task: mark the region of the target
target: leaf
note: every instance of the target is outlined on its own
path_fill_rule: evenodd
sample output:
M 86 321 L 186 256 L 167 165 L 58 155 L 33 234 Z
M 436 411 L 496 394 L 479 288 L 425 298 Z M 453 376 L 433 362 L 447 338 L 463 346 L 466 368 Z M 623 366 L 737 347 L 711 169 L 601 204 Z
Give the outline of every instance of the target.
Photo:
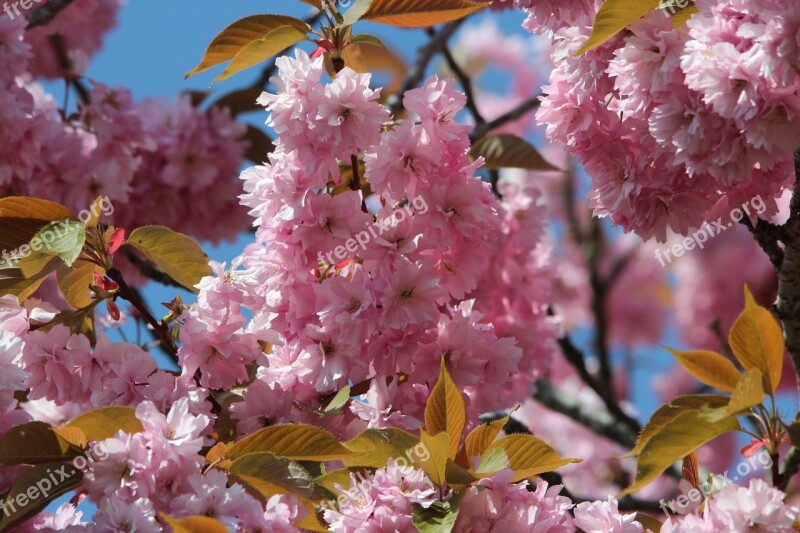
M 420 430 L 421 436 L 421 443 L 428 452 L 428 458 L 415 457 L 415 461 L 425 472 L 435 485 L 442 485 L 446 479 L 446 473 L 449 456 L 449 437 L 446 432 L 441 432 L 435 436 L 431 435 L 424 430 Z
M 316 485 L 324 488 L 335 495 L 339 493 L 336 487 L 337 484 L 344 489 L 348 489 L 351 483 L 350 473 L 367 472 L 367 476 L 369 473 L 366 468 L 344 468 L 330 471 L 318 477 L 314 480 Z
M 321 500 L 310 474 L 299 464 L 283 458 L 279 458 L 269 452 L 258 452 L 241 456 L 230 463 L 228 470 L 238 478 L 247 483 L 256 490 L 266 499 L 274 495 L 288 492 L 306 500 L 316 502 Z
M 436 502 L 427 507 L 414 503 L 412 507 L 412 518 L 415 528 L 422 533 L 450 533 L 454 526 L 458 516 L 458 506 L 450 503 L 452 502 Z
M 503 448 L 498 447 L 490 450 L 482 456 L 478 467 L 475 471 L 476 474 L 492 474 L 506 468 L 508 463 L 508 458 Z
M 0 250 L 7 252 L 0 257 L 0 266 L 14 266 L 17 261 L 15 252 L 20 247 L 29 243 L 31 239 L 35 236 L 37 232 L 50 222 L 32 218 L 4 217 L 0 219 Z
M 212 276 L 213 272 L 209 264 L 209 258 L 195 241 L 186 235 L 175 232 L 168 228 L 157 226 L 147 226 L 134 229 L 126 242 L 142 253 L 150 261 L 187 289 L 197 292 L 196 286 L 204 276 Z
M 729 333 L 729 342 L 732 350 L 737 359 L 745 370 L 756 368 L 764 375 L 765 389 L 769 394 L 774 394 L 780 382 L 783 368 L 784 342 L 781 327 L 770 311 L 756 304 L 748 287 L 745 285 L 744 291 L 745 297 L 745 307 L 733 325 Z
M 46 266 L 56 256 L 69 266 L 74 263 L 82 251 L 85 241 L 86 234 L 84 225 L 78 221 L 70 220 L 63 220 L 53 222 L 41 228 L 31 240 L 29 245 L 32 251 L 28 256 L 20 260 L 18 266 L 28 278 L 32 278 Z
M 379 48 L 380 49 L 387 50 L 384 44 L 378 37 L 368 34 L 360 34 L 351 37 L 351 42 L 360 44 L 364 44 Z
M 445 467 L 445 480 L 449 486 L 464 486 L 469 485 L 479 480 L 481 478 L 475 476 L 473 473 L 458 465 L 451 459 L 447 459 Z
M 373 0 L 368 9 L 360 19 L 379 23 L 402 27 L 427 27 L 459 19 L 488 6 L 489 3 L 470 2 L 466 0 Z
M 511 482 L 517 482 L 532 476 L 552 471 L 567 464 L 581 462 L 580 459 L 570 458 L 562 459 L 555 450 L 543 441 L 531 435 L 521 434 L 513 434 L 500 439 L 492 444 L 489 449 L 500 448 L 504 450 L 508 458 L 509 468 L 515 472 Z
M 341 410 L 347 403 L 350 399 L 350 386 L 346 386 L 338 391 L 336 395 L 332 399 L 325 408 L 324 411 L 327 414 L 336 412 Z
M 84 223 L 85 227 L 92 228 L 96 227 L 98 224 L 102 214 L 103 214 L 103 205 L 106 198 L 102 196 L 98 196 L 93 202 L 89 210 L 85 211 L 88 215 Z
M 359 466 L 378 468 L 386 466 L 389 460 L 404 457 L 410 457 L 409 450 L 419 445 L 420 439 L 411 434 L 396 428 L 385 428 L 381 429 L 368 429 L 349 441 L 342 444 L 354 454 L 341 459 L 347 467 Z
M 702 383 L 726 392 L 732 393 L 742 375 L 731 361 L 725 357 L 715 352 L 706 350 L 680 351 L 665 347 L 668 351 L 674 355 L 682 367 Z
M 230 60 L 231 62 L 222 74 L 214 80 L 221 81 L 240 71 L 255 65 L 305 39 L 307 32 L 312 30 L 305 22 L 292 17 L 277 15 L 262 14 L 249 16 L 239 20 L 228 26 L 213 39 L 206 51 L 201 63 L 194 69 L 186 74 L 186 78 L 204 71 L 216 65 Z
M 464 400 L 459 390 L 448 374 L 444 358 L 441 359 L 440 376 L 427 401 L 424 417 L 426 429 L 432 436 L 444 431 L 449 435 L 450 443 L 450 452 L 449 457 L 454 459 L 458 452 L 459 446 L 466 422 L 466 412 Z
M 176 519 L 168 516 L 161 512 L 159 517 L 172 528 L 173 533 L 228 533 L 228 529 L 220 522 L 216 519 L 204 516 L 194 516 L 182 519 Z
M 101 441 L 113 437 L 120 431 L 129 434 L 141 433 L 144 429 L 141 422 L 136 417 L 134 408 L 119 406 L 110 406 L 91 410 L 78 416 L 66 424 L 66 427 L 78 428 L 82 430 L 89 441 Z
M 741 378 L 737 385 L 732 397 L 726 407 L 712 408 L 706 408 L 701 410 L 709 421 L 716 421 L 728 416 L 735 416 L 763 402 L 765 395 L 763 387 L 763 378 L 761 372 L 757 369 L 750 369 Z
M 659 533 L 663 524 L 660 521 L 653 517 L 647 514 L 641 512 L 637 512 L 636 515 L 635 520 L 640 523 L 643 527 L 645 531 L 650 531 L 653 533 Z
M 686 6 L 681 8 L 676 12 L 672 16 L 673 28 L 677 29 L 685 25 L 688 20 L 695 14 L 699 12 L 699 11 L 694 2 L 689 2 Z
M 94 272 L 102 272 L 102 270 L 98 265 L 85 261 L 78 261 L 71 267 L 62 264 L 56 271 L 56 276 L 59 288 L 65 300 L 72 308 L 77 309 L 85 308 L 92 303 L 91 292 L 89 286 L 92 281 Z
M 729 399 L 727 396 L 719 395 L 697 394 L 695 395 L 685 395 L 676 397 L 668 403 L 659 407 L 641 431 L 634 448 L 627 454 L 623 457 L 631 457 L 639 454 L 650 439 L 662 429 L 667 423 L 675 418 L 680 414 L 687 411 L 694 410 L 698 411 L 705 407 L 710 407 L 714 408 L 728 405 Z
M 21 270 L 17 268 L 2 267 L 0 270 L 0 296 L 9 295 L 14 295 L 21 302 L 27 298 L 36 291 L 46 278 L 46 273 L 44 272 L 31 279 L 27 278 Z M 58 266 L 57 263 L 54 268 Z
M 344 14 L 342 22 L 337 26 L 341 27 L 346 26 L 351 26 L 361 19 L 369 9 L 373 1 L 374 0 L 356 0 L 347 10 Z
M 485 161 L 485 167 L 489 169 L 514 168 L 520 168 L 530 170 L 559 170 L 544 159 L 541 155 L 530 143 L 512 134 L 499 134 L 495 135 L 487 135 L 476 142 L 470 150 L 469 155 L 474 160 L 482 156 Z
M 10 429 L 7 433 L 0 438 L 0 465 L 34 464 L 71 459 L 81 452 L 68 441 L 53 431 L 51 425 L 41 422 L 31 422 Z
M 33 466 L 23 472 L 17 477 L 9 490 L 3 497 L 2 501 L 5 505 L 5 511 L 0 514 L 0 531 L 10 531 L 12 527 L 44 510 L 48 504 L 74 489 L 80 484 L 83 476 L 82 472 L 69 463 L 57 462 L 51 462 Z M 52 483 L 53 475 L 59 483 Z
M 269 452 L 277 456 L 296 460 L 317 461 L 325 461 L 342 460 L 353 453 L 336 440 L 332 434 L 318 427 L 302 424 L 286 424 L 267 427 L 260 430 L 229 446 L 227 456 L 232 459 L 246 454 L 260 452 Z
M 681 412 L 674 418 L 666 423 L 647 441 L 642 450 L 637 461 L 636 481 L 621 493 L 620 497 L 639 490 L 656 479 L 676 461 L 693 452 L 717 436 L 739 429 L 739 425 L 735 417 L 729 417 L 713 422 L 708 421 L 701 412 L 694 410 Z
M 0 218 L 14 218 L 33 219 L 48 222 L 63 219 L 74 219 L 72 212 L 64 206 L 51 201 L 38 198 L 24 197 L 8 197 L 0 199 Z
M 479 425 L 470 432 L 465 441 L 462 451 L 466 462 L 461 464 L 465 466 L 469 466 L 469 461 L 474 457 L 478 457 L 482 456 L 492 443 L 508 421 L 510 417 L 510 414 L 502 419 L 486 424 Z
M 683 458 L 681 471 L 682 475 L 682 478 L 690 483 L 693 488 L 700 488 L 700 480 L 698 460 L 696 452 L 692 452 Z
M 590 50 L 599 47 L 610 39 L 617 33 L 659 6 L 659 0 L 605 0 L 594 20 L 592 32 L 589 38 L 574 55 L 579 56 Z
M 390 95 L 397 91 L 403 82 L 408 67 L 402 57 L 390 49 L 369 40 L 372 36 L 364 34 L 353 36 L 350 43 L 341 51 L 341 56 L 347 66 L 358 72 L 385 73 L 391 77 L 384 85 L 384 89 L 381 93 L 383 97 Z

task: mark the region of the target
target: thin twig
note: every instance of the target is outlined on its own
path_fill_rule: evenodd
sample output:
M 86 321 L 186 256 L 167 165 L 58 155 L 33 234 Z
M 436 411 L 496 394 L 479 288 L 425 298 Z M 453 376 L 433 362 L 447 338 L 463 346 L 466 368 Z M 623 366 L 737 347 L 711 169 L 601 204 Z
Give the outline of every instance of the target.
M 167 349 L 173 360 L 177 362 L 177 349 L 170 335 L 169 330 L 154 317 L 138 293 L 127 284 L 121 272 L 117 268 L 112 268 L 106 272 L 108 277 L 118 284 L 119 288 L 119 295 L 124 299 L 131 303 L 138 312 L 148 323 L 159 337 L 163 346 Z
M 537 108 L 540 103 L 540 96 L 536 96 L 522 103 L 518 106 L 510 111 L 492 120 L 480 125 L 476 126 L 472 133 L 470 134 L 470 138 L 473 143 L 480 139 L 493 130 L 522 117 L 529 112 Z
M 424 78 L 429 64 L 436 53 L 441 51 L 447 41 L 463 23 L 467 19 L 463 18 L 458 20 L 447 23 L 439 30 L 426 46 L 419 49 L 417 61 L 414 69 L 404 80 L 401 86 L 396 93 L 390 96 L 387 102 L 392 113 L 396 114 L 402 110 L 403 106 L 402 99 L 405 92 L 418 86 Z
M 474 94 L 472 81 L 469 77 L 458 64 L 446 44 L 442 48 L 442 53 L 450 69 L 456 77 L 461 85 L 466 97 L 466 105 L 477 125 L 485 124 L 486 121 L 478 109 Z M 434 37 L 435 33 L 429 28 L 427 31 L 429 36 Z

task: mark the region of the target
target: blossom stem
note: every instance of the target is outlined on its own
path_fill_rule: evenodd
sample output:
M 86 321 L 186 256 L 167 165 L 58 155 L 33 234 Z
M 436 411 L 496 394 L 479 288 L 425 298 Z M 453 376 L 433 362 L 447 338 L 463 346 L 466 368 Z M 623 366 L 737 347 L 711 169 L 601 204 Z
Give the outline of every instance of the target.
M 117 268 L 112 268 L 105 273 L 108 277 L 119 285 L 119 295 L 124 299 L 131 303 L 152 328 L 162 342 L 164 347 L 174 360 L 177 362 L 177 349 L 173 342 L 168 329 L 159 322 L 152 314 L 147 307 L 132 288 L 128 286 L 121 272 Z

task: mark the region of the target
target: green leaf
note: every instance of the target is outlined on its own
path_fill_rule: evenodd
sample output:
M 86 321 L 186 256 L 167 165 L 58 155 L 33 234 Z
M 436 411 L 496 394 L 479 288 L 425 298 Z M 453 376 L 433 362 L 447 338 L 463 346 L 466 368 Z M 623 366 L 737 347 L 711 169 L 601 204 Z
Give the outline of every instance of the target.
M 729 333 L 729 344 L 737 359 L 745 370 L 756 368 L 764 375 L 765 389 L 769 394 L 774 394 L 781 379 L 785 347 L 781 327 L 770 311 L 755 302 L 749 288 L 745 285 L 744 291 L 745 297 L 745 307 L 733 325 Z
M 251 453 L 264 452 L 269 452 L 276 456 L 297 460 L 316 461 L 324 461 L 343 460 L 354 453 L 342 445 L 332 434 L 318 427 L 302 424 L 285 424 L 268 427 L 258 431 L 231 445 L 228 449 L 228 458 L 234 458 Z
M 389 460 L 412 455 L 407 452 L 419 444 L 420 440 L 413 435 L 397 428 L 385 428 L 381 429 L 367 429 L 351 440 L 342 444 L 354 454 L 341 459 L 347 467 L 359 466 L 377 468 L 385 467 Z
M 605 0 L 594 20 L 592 32 L 589 38 L 575 54 L 577 56 L 600 46 L 609 40 L 620 31 L 659 6 L 659 0 Z
M 476 474 L 492 474 L 506 468 L 508 462 L 508 458 L 503 448 L 498 447 L 490 450 L 482 456 L 478 467 L 475 471 Z
M 214 81 L 221 81 L 234 74 L 268 59 L 278 53 L 305 39 L 307 33 L 312 30 L 305 22 L 289 16 L 263 14 L 249 16 L 235 22 L 227 27 L 212 40 L 200 64 L 186 75 L 187 78 L 226 61 L 231 61 L 227 68 Z
M 746 372 L 739 381 L 727 406 L 715 408 L 706 408 L 701 410 L 709 421 L 714 422 L 726 417 L 735 416 L 763 402 L 765 397 L 763 386 L 763 378 L 761 372 L 757 369 L 751 369 Z
M 100 441 L 113 437 L 120 431 L 130 434 L 141 433 L 144 429 L 137 416 L 134 408 L 121 406 L 109 406 L 91 410 L 80 415 L 67 423 L 66 427 L 81 429 L 89 441 Z
M 175 232 L 168 228 L 157 226 L 146 226 L 135 229 L 127 239 L 127 243 L 139 251 L 150 261 L 187 289 L 197 292 L 196 286 L 204 276 L 213 276 L 213 272 L 209 264 L 209 259 L 200 246 L 191 238 L 183 234 Z
M 531 144 L 519 137 L 511 134 L 499 134 L 497 135 L 487 135 L 476 142 L 470 150 L 469 155 L 474 161 L 479 157 L 483 157 L 485 161 L 485 167 L 489 169 L 514 168 L 520 168 L 530 170 L 548 171 L 559 170 L 544 159 L 541 155 Z
M 460 391 L 448 374 L 444 358 L 441 359 L 440 376 L 428 399 L 424 415 L 426 431 L 433 436 L 445 431 L 448 435 L 450 440 L 450 450 L 449 457 L 453 459 L 457 456 L 461 439 L 466 422 L 466 411 L 464 401 Z
M 543 441 L 531 435 L 521 434 L 513 434 L 502 438 L 492 444 L 489 449 L 500 448 L 504 450 L 508 458 L 509 468 L 514 471 L 513 483 L 541 473 L 553 471 L 567 464 L 581 462 L 581 459 L 571 458 L 562 459 L 555 450 Z
M 89 286 L 92 281 L 94 272 L 102 272 L 102 270 L 98 265 L 85 261 L 78 261 L 71 267 L 61 264 L 56 272 L 56 277 L 59 288 L 65 300 L 72 308 L 77 309 L 85 308 L 92 303 L 91 292 Z
M 664 424 L 655 434 L 650 437 L 639 455 L 637 462 L 636 481 L 621 493 L 620 497 L 637 491 L 649 484 L 656 479 L 676 461 L 693 452 L 717 436 L 739 429 L 739 425 L 735 417 L 727 417 L 714 422 L 708 421 L 700 411 L 694 410 L 683 412 Z
M 350 386 L 346 386 L 338 391 L 336 395 L 332 398 L 329 404 L 324 408 L 324 413 L 328 414 L 340 412 L 350 399 Z
M 655 435 L 669 422 L 682 413 L 688 411 L 699 411 L 707 407 L 714 408 L 725 407 L 729 401 L 729 397 L 717 394 L 713 395 L 709 394 L 697 394 L 695 395 L 685 395 L 676 397 L 668 403 L 659 407 L 641 431 L 635 446 L 625 457 L 629 457 L 639 455 L 649 440 Z
M 470 2 L 466 0 L 427 0 L 423 2 L 416 0 L 373 0 L 368 9 L 360 19 L 379 23 L 402 27 L 427 27 L 459 19 L 488 6 L 489 3 Z
M 80 453 L 71 443 L 55 432 L 50 425 L 42 422 L 31 422 L 10 429 L 7 433 L 0 438 L 0 465 L 36 464 L 71 459 Z
M 44 510 L 47 505 L 77 487 L 81 482 L 83 476 L 82 472 L 69 463 L 59 462 L 51 462 L 36 465 L 22 472 L 16 479 L 9 490 L 2 498 L 6 511 L 0 513 L 0 531 L 10 531 L 12 527 Z M 59 482 L 53 484 L 51 475 Z
M 351 42 L 360 44 L 373 46 L 381 49 L 386 50 L 384 43 L 377 37 L 369 34 L 359 34 L 351 37 Z
M 45 269 L 52 265 L 53 258 L 58 257 L 69 266 L 73 264 L 81 253 L 85 242 L 85 227 L 81 222 L 70 220 L 63 220 L 50 223 L 39 230 L 29 243 L 29 253 L 19 261 L 18 266 L 27 278 L 33 278 Z
M 356 0 L 347 10 L 344 14 L 342 23 L 338 25 L 339 27 L 346 26 L 351 26 L 361 19 L 369 9 L 373 1 L 374 0 Z
M 666 347 L 668 351 L 674 355 L 683 368 L 702 383 L 726 392 L 733 392 L 742 374 L 736 368 L 730 360 L 719 354 L 708 350 L 679 351 Z
M 237 458 L 230 463 L 228 470 L 237 477 L 248 484 L 256 490 L 266 499 L 276 494 L 290 493 L 308 501 L 317 502 L 322 499 L 309 473 L 300 465 L 292 461 L 279 457 L 267 452 L 256 452 L 258 453 L 247 454 Z
M 472 473 L 464 468 L 456 464 L 453 460 L 448 458 L 445 467 L 445 479 L 449 487 L 450 486 L 462 486 L 469 485 L 481 479 Z
M 457 519 L 461 501 L 466 492 L 462 491 L 454 496 L 449 502 L 436 502 L 425 509 L 421 504 L 413 504 L 412 509 L 412 518 L 414 526 L 422 533 L 450 533 L 452 530 Z

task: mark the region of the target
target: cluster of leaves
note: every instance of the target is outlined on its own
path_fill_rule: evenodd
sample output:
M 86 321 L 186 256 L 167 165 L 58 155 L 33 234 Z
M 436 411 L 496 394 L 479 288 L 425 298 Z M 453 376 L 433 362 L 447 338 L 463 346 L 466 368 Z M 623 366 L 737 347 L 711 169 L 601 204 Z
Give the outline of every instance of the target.
M 627 456 L 638 456 L 636 480 L 622 494 L 635 492 L 653 481 L 677 461 L 691 455 L 700 447 L 718 436 L 735 431 L 742 431 L 752 436 L 756 445 L 763 445 L 773 457 L 777 457 L 779 445 L 794 433 L 793 428 L 781 419 L 775 407 L 774 396 L 780 381 L 783 367 L 784 343 L 780 326 L 770 311 L 756 304 L 749 289 L 745 286 L 745 308 L 730 329 L 728 343 L 733 354 L 740 365 L 741 370 L 728 358 L 721 354 L 708 350 L 682 351 L 670 350 L 684 368 L 703 384 L 728 394 L 693 394 L 678 396 L 655 412 L 643 429 L 634 448 Z M 754 431 L 744 429 L 738 421 L 743 416 L 753 421 Z M 769 397 L 769 406 L 764 405 Z
M 514 483 L 580 460 L 560 457 L 554 449 L 540 439 L 528 434 L 513 434 L 497 438 L 509 417 L 474 428 L 461 443 L 467 421 L 464 399 L 448 374 L 443 359 L 440 377 L 429 398 L 425 412 L 425 427 L 418 436 L 396 428 L 370 429 L 343 443 L 324 429 L 304 424 L 284 424 L 267 427 L 234 442 L 220 442 L 204 451 L 208 467 L 224 470 L 231 480 L 240 483 L 255 497 L 263 502 L 277 494 L 291 493 L 304 503 L 310 513 L 294 525 L 312 531 L 327 531 L 321 518 L 321 507 L 337 505 L 336 486 L 349 487 L 351 473 L 370 472 L 387 465 L 389 460 L 410 456 L 424 471 L 444 498 L 429 508 L 415 507 L 415 525 L 422 531 L 442 533 L 450 531 L 457 517 L 458 505 L 467 487 L 505 468 L 513 470 Z M 11 501 L 49 473 L 64 467 L 70 469 L 70 478 L 51 494 L 0 522 L 0 530 L 7 523 L 15 523 L 38 512 L 56 498 L 78 487 L 83 474 L 72 465 L 73 458 L 90 453 L 91 444 L 114 436 L 120 431 L 132 434 L 143 431 L 134 409 L 127 407 L 106 407 L 87 412 L 60 427 L 54 427 L 42 422 L 33 422 L 13 428 L 0 439 L 0 465 L 32 465 L 4 496 L 4 501 Z M 212 527 L 207 531 L 221 531 L 209 518 L 195 517 L 178 521 L 161 516 L 177 530 L 201 531 L 194 526 Z M 410 452 L 424 446 L 425 454 Z M 331 463 L 342 468 L 326 470 Z
M 358 72 L 388 71 L 394 76 L 383 92 L 384 98 L 399 88 L 406 69 L 404 61 L 384 46 L 380 39 L 370 34 L 353 34 L 353 25 L 361 20 L 407 28 L 426 27 L 459 19 L 490 5 L 466 0 L 437 0 L 430 2 L 414 2 L 407 0 L 357 0 L 343 15 L 339 12 L 336 3 L 325 0 L 304 0 L 324 14 L 326 20 L 316 32 L 308 22 L 290 16 L 270 14 L 254 14 L 236 21 L 220 32 L 210 43 L 200 63 L 186 74 L 187 78 L 224 63 L 228 65 L 213 81 L 223 81 L 244 70 L 262 63 L 274 56 L 304 41 L 313 42 L 324 55 L 326 68 L 331 77 L 345 65 Z M 555 170 L 530 143 L 513 134 L 487 134 L 475 142 L 469 154 L 473 160 L 483 156 L 485 169 L 493 170 L 504 168 L 520 168 L 530 170 Z M 230 107 L 234 113 L 237 109 L 252 110 L 252 104 L 260 93 L 260 86 L 232 93 L 214 104 L 219 107 Z M 250 158 L 258 163 L 265 151 Z M 265 143 L 257 143 L 260 148 Z
M 576 53 L 576 55 L 581 55 L 602 45 L 631 24 L 654 10 L 664 10 L 672 15 L 673 26 L 677 28 L 685 24 L 692 15 L 698 11 L 693 1 L 683 0 L 605 0 L 595 18 L 590 37 Z
M 190 290 L 204 277 L 212 274 L 207 256 L 196 242 L 187 236 L 159 226 L 145 226 L 134 229 L 125 241 L 123 231 L 112 226 L 99 223 L 103 199 L 98 197 L 88 211 L 90 214 L 83 223 L 66 207 L 43 199 L 24 197 L 7 197 L 0 200 L 0 249 L 6 252 L 0 267 L 0 295 L 15 295 L 21 302 L 33 294 L 50 274 L 55 273 L 59 288 L 71 309 L 61 313 L 52 321 L 40 328 L 46 329 L 60 323 L 69 326 L 73 333 L 83 333 L 94 340 L 94 308 L 105 299 L 112 302 L 119 296 L 129 298 L 118 286 L 119 276 L 113 262 L 114 253 L 121 247 L 128 247 L 128 252 L 141 254 L 141 260 L 150 262 L 179 284 Z M 108 275 L 114 282 L 102 287 L 114 289 L 106 291 L 94 282 Z

